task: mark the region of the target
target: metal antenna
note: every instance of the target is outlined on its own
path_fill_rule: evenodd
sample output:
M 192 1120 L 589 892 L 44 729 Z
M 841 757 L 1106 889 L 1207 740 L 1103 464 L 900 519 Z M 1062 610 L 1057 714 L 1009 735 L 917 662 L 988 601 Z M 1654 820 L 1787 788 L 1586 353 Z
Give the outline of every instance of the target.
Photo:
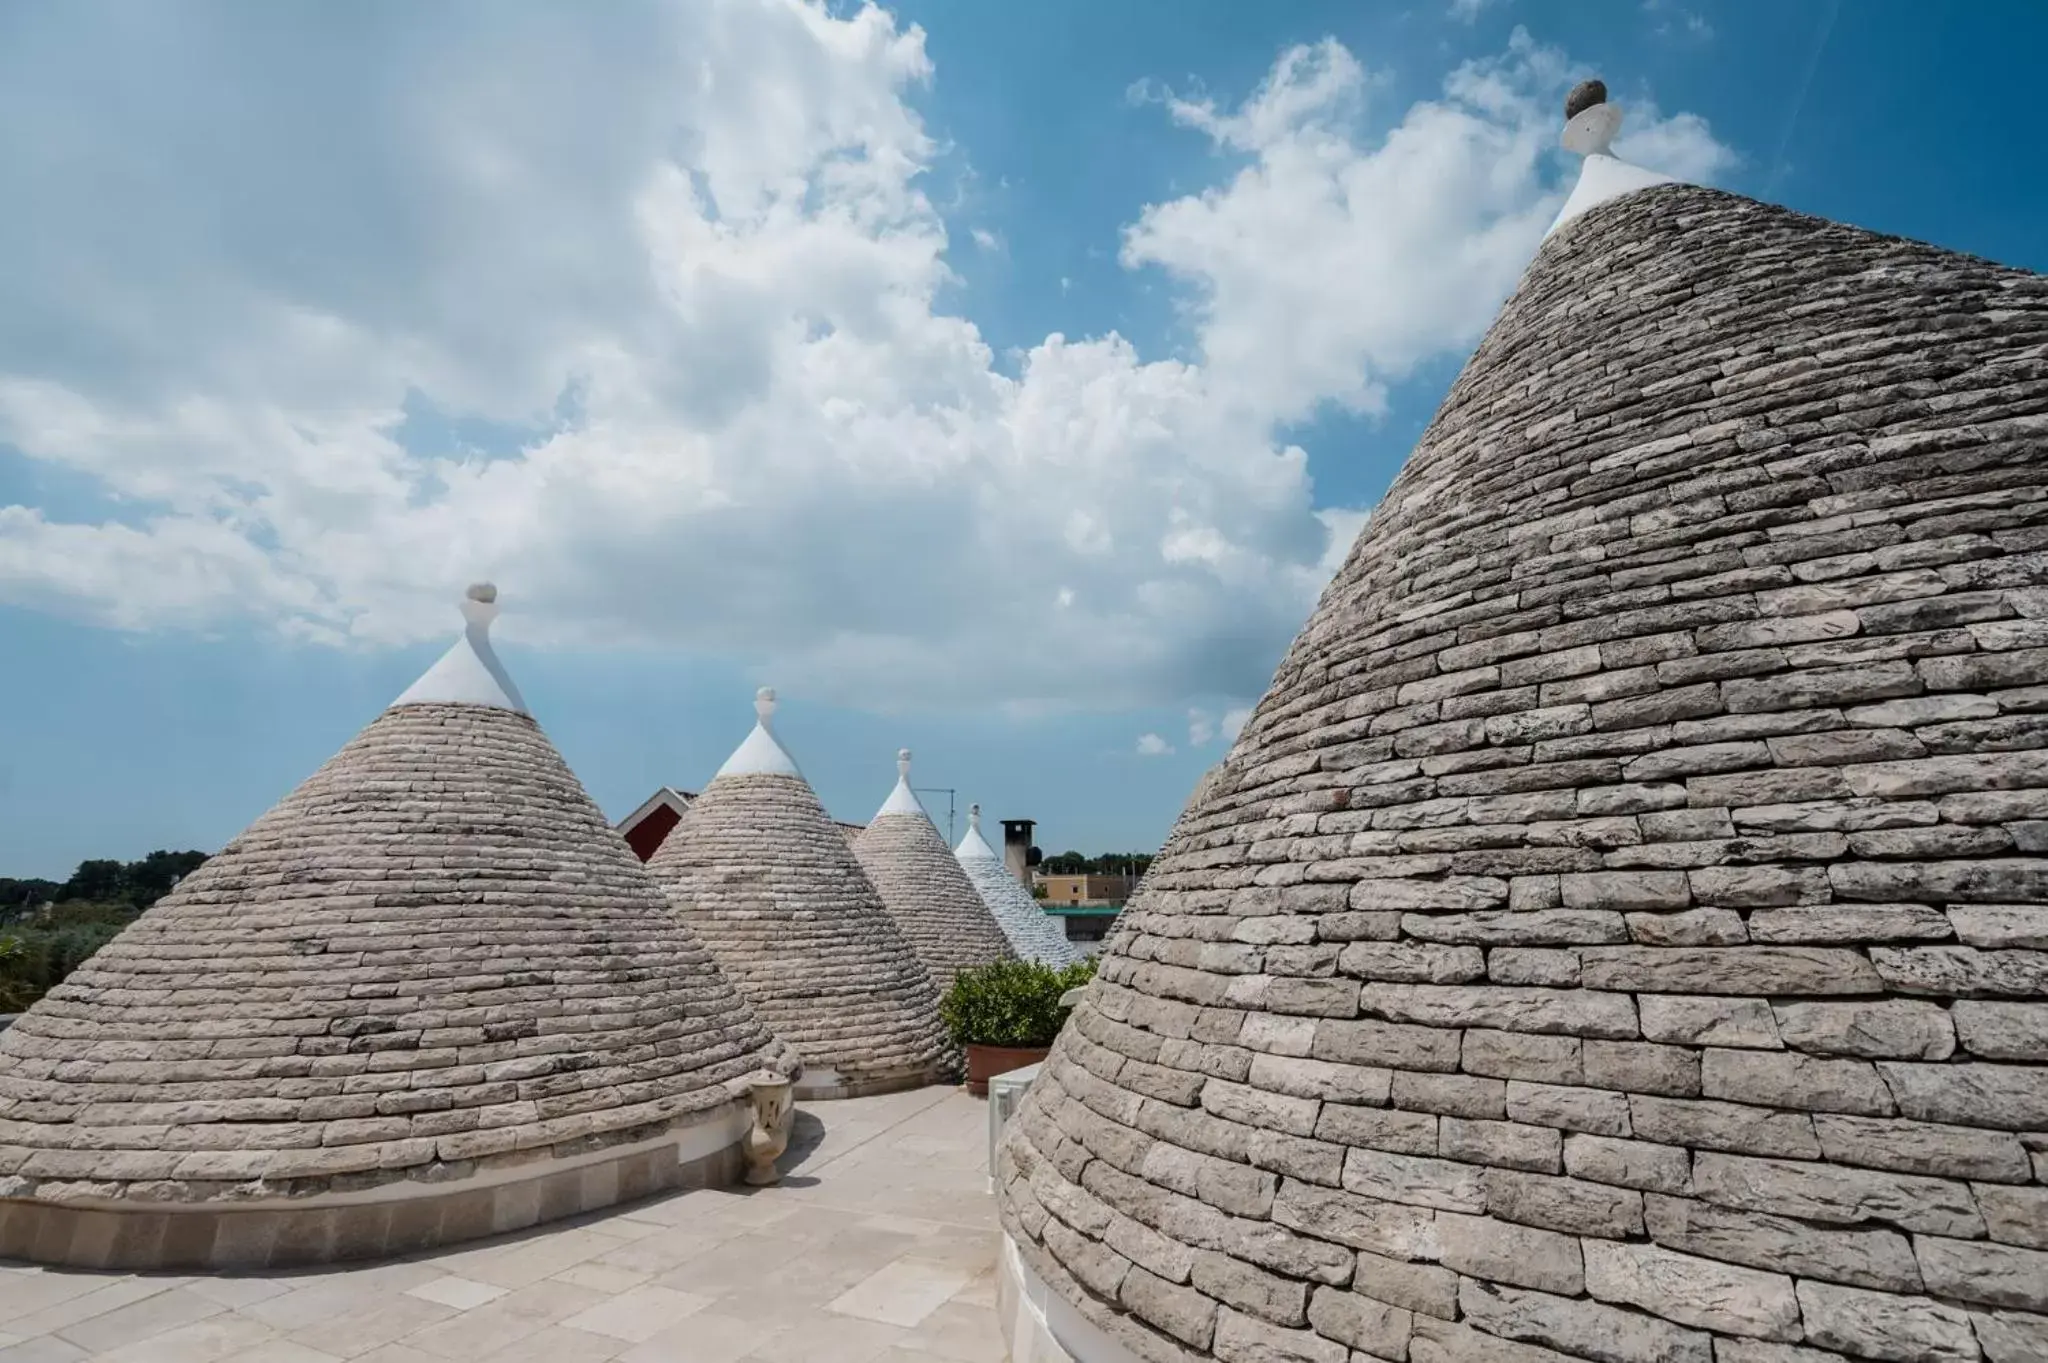
M 948 795 L 948 818 L 947 839 L 949 847 L 955 843 L 955 788 L 917 787 L 913 789 L 913 793 L 944 793 Z

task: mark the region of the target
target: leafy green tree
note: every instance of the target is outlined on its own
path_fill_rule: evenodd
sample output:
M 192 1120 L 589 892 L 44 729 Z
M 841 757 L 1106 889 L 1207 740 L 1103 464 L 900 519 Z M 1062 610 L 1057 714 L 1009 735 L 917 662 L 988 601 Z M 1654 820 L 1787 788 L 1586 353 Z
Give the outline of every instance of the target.
M 71 973 L 177 883 L 207 860 L 204 852 L 156 850 L 136 863 L 97 858 L 83 862 L 64 884 L 35 880 L 0 880 L 0 918 L 13 923 L 0 956 L 0 1011 L 14 1011 L 28 1006 Z
M 25 1010 L 33 1000 L 30 985 L 22 973 L 28 953 L 20 938 L 0 936 L 0 1013 L 12 1013 Z

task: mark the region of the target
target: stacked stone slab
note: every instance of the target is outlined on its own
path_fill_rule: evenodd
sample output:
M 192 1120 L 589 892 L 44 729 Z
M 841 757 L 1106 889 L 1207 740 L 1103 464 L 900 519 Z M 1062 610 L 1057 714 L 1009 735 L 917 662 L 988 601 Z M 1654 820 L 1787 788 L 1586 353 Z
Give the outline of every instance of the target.
M 1219 789 L 1227 774 L 1228 762 L 1221 762 L 1208 769 L 1198 781 L 1181 815 L 1170 830 L 1166 841 L 1133 888 L 1130 902 L 1135 901 L 1144 891 L 1151 878 L 1153 868 L 1168 859 L 1187 834 L 1195 811 L 1207 807 L 1208 797 Z M 1104 941 L 1104 950 L 1108 951 L 1117 933 L 1125 930 L 1127 923 L 1136 921 L 1120 913 Z
M 495 594 L 480 586 L 466 605 L 472 625 L 445 659 L 307 780 L 0 1034 L 0 1256 L 110 1268 L 259 1267 L 401 1252 L 520 1227 L 674 1186 L 737 1178 L 749 1079 L 795 1066 L 685 928 L 519 701 L 484 637 Z
M 856 858 L 879 894 L 886 910 L 910 943 L 942 998 L 958 971 L 1016 957 L 1005 934 L 908 785 L 911 750 L 899 751 L 897 785 L 853 846 Z
M 769 726 L 776 701 L 765 687 L 756 701 L 758 725 L 710 784 L 699 794 L 647 865 L 678 915 L 691 926 L 760 1017 L 804 1062 L 797 1098 L 822 1098 L 886 1092 L 931 1083 L 950 1072 L 958 1061 L 942 1027 L 933 980 L 886 909 L 842 834 Z
M 970 806 L 970 828 L 953 854 L 960 868 L 1005 935 L 1016 957 L 1058 967 L 1074 964 L 1084 957 L 1067 939 L 1061 927 L 1014 877 L 980 831 L 980 806 Z
M 1197 795 L 1012 1124 L 997 1166 L 1009 1309 L 1079 1359 L 1447 1363 L 1805 1363 L 2048 1358 L 2048 280 L 1697 187 L 1669 184 L 1585 197 L 1542 247 L 1275 676 L 1221 776 Z

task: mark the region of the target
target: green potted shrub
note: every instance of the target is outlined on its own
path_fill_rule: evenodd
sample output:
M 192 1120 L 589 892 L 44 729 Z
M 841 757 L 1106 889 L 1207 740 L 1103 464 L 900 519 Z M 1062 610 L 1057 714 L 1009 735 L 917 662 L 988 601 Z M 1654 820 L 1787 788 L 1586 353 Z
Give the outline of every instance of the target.
M 960 972 L 941 1001 L 942 1017 L 965 1055 L 969 1093 L 986 1096 L 989 1078 L 1043 1061 L 1069 1010 L 1061 1006 L 1062 994 L 1087 983 L 1096 968 L 1092 959 L 1061 969 L 1031 961 L 1007 960 Z

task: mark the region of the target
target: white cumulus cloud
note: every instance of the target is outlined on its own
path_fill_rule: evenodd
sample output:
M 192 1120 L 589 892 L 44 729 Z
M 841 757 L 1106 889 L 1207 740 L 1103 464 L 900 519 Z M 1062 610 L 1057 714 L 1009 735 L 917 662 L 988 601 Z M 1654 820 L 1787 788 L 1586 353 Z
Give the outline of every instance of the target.
M 1157 733 L 1147 732 L 1139 736 L 1136 743 L 1136 752 L 1141 756 L 1161 756 L 1172 755 L 1175 750 L 1167 740 Z
M 0 443 L 99 496 L 100 505 L 0 506 L 0 598 L 123 628 L 201 628 L 252 620 L 306 641 L 377 646 L 445 635 L 461 584 L 489 574 L 505 588 L 507 631 L 541 645 L 683 648 L 770 670 L 780 684 L 858 704 L 974 702 L 1115 707 L 1257 693 L 1365 515 L 1318 503 L 1304 452 L 1279 433 L 1328 402 L 1370 414 L 1421 360 L 1469 347 L 1529 257 L 1572 172 L 1553 148 L 1569 62 L 1523 36 L 1383 126 L 1362 120 L 1363 63 L 1334 42 L 1284 52 L 1258 90 L 1237 104 L 1168 96 L 1164 113 L 1242 164 L 1224 183 L 1133 212 L 1120 249 L 1126 269 L 1163 271 L 1186 304 L 1188 358 L 1147 358 L 1124 337 L 1049 335 L 1010 369 L 940 296 L 954 285 L 946 218 L 926 192 L 939 152 L 919 105 L 937 79 L 921 33 L 882 10 L 786 0 L 620 0 L 595 9 L 448 3 L 296 9 L 254 24 L 245 5 L 199 0 L 177 9 L 35 6 L 13 15 L 0 57 L 0 121 L 36 134 L 0 140 Z M 1710 175 L 1727 155 L 1697 117 L 1660 118 L 1639 99 L 1630 151 L 1677 174 Z

